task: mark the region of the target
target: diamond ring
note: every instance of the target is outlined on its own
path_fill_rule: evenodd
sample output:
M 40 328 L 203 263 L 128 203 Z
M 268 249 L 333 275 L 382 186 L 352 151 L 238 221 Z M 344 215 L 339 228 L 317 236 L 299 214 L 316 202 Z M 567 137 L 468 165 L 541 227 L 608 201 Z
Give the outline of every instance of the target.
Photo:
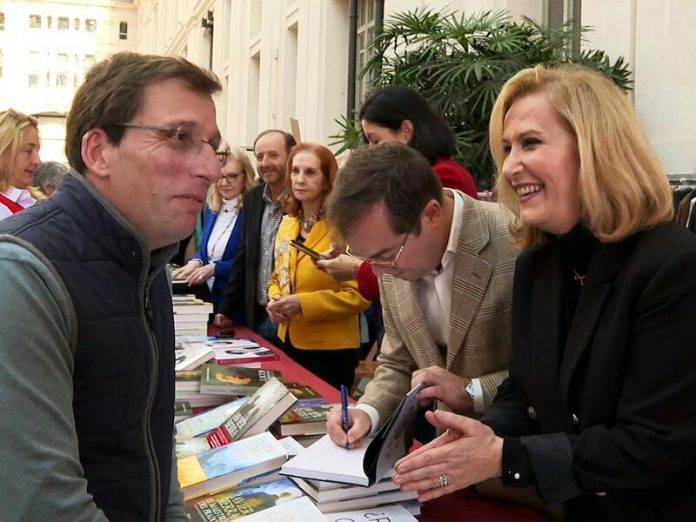
M 439 474 L 435 479 L 437 483 L 438 486 L 443 488 L 448 486 L 448 479 L 446 475 L 444 474 Z

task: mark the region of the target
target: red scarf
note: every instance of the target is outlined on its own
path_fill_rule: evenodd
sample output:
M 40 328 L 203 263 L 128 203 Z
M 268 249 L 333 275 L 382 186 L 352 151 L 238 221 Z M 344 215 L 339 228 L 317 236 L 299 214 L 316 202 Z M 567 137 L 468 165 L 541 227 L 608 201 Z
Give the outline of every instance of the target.
M 0 204 L 4 205 L 14 214 L 25 209 L 21 205 L 13 201 L 4 195 L 5 194 L 0 193 Z

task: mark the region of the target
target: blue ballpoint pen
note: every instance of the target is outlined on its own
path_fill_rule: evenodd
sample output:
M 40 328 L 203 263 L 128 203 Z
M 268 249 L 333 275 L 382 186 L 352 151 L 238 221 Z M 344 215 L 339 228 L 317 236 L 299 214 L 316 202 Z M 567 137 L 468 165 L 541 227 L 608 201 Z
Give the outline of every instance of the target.
M 346 385 L 341 385 L 340 391 L 341 399 L 341 404 L 342 426 L 344 432 L 348 432 L 349 428 L 348 405 L 348 391 Z M 347 440 L 345 444 L 345 449 L 351 449 Z

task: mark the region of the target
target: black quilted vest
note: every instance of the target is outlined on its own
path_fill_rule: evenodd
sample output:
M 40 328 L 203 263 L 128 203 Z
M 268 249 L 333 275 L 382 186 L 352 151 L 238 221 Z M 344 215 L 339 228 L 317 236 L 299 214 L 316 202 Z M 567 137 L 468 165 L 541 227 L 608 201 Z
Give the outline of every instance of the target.
M 170 292 L 163 267 L 169 257 L 169 249 L 150 254 L 132 228 L 79 177 L 71 175 L 65 178 L 54 195 L 0 224 L 0 233 L 11 233 L 36 246 L 54 265 L 69 291 L 78 319 L 75 357 L 73 406 L 80 456 L 88 486 L 96 504 L 111 521 L 129 521 L 164 520 L 170 483 L 174 392 L 173 321 Z

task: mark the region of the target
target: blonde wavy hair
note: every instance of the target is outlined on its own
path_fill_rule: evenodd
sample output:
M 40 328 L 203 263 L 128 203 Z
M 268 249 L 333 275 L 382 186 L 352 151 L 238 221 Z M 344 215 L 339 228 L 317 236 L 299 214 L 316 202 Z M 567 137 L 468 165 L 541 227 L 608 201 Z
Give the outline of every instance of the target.
M 601 74 L 579 65 L 564 65 L 556 67 L 539 65 L 519 72 L 505 83 L 493 107 L 489 129 L 490 149 L 497 168 L 496 188 L 499 200 L 515 213 L 510 228 L 516 243 L 522 248 L 544 243 L 544 231 L 519 221 L 518 197 L 502 174 L 505 153 L 502 139 L 506 114 L 516 100 L 532 94 L 543 93 L 563 123 L 575 137 L 579 161 L 578 172 L 578 190 L 583 212 L 583 224 L 602 242 L 617 242 L 635 233 L 671 219 L 673 214 L 672 194 L 666 175 L 652 152 L 643 132 L 634 109 L 627 98 L 615 84 Z
M 243 202 L 243 196 L 247 190 L 256 185 L 254 170 L 247 154 L 241 148 L 231 148 L 228 160 L 237 160 L 242 166 L 242 173 L 245 177 L 245 184 L 240 196 Z M 211 211 L 216 214 L 220 211 L 223 199 L 219 189 L 219 182 L 210 185 L 207 193 L 206 202 Z M 224 172 L 225 167 L 221 168 Z
M 35 127 L 38 133 L 39 124 L 37 119 L 31 116 L 10 108 L 4 111 L 0 112 L 0 191 L 4 192 L 10 187 L 9 174 L 14 165 L 17 154 L 22 144 L 22 139 L 24 131 L 29 127 Z

